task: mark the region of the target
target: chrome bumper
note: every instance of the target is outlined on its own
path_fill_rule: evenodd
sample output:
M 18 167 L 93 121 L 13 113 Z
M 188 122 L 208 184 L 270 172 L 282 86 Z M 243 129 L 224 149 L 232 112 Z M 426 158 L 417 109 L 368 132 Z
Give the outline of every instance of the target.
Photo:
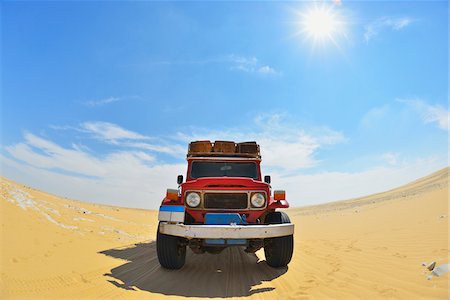
M 189 239 L 195 238 L 204 239 L 251 239 L 268 238 L 292 235 L 294 232 L 294 224 L 290 223 L 282 224 L 260 225 L 196 225 L 172 224 L 165 222 L 161 222 L 159 229 L 160 233 L 170 235 L 188 238 Z

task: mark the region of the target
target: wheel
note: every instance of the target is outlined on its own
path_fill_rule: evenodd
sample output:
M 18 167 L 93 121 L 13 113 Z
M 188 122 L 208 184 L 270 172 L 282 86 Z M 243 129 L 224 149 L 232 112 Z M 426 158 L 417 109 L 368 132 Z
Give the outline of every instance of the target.
M 157 242 L 157 255 L 159 262 L 161 266 L 167 269 L 179 269 L 183 267 L 185 263 L 186 251 L 186 245 L 181 238 L 174 236 L 163 234 L 159 232 L 159 227 L 158 225 L 157 239 L 156 244 Z
M 291 260 L 293 252 L 293 235 L 271 238 L 264 239 L 264 250 L 267 264 L 272 267 L 286 267 Z M 290 223 L 290 220 L 287 214 L 283 212 L 274 212 L 267 215 L 265 222 L 267 224 L 277 224 Z

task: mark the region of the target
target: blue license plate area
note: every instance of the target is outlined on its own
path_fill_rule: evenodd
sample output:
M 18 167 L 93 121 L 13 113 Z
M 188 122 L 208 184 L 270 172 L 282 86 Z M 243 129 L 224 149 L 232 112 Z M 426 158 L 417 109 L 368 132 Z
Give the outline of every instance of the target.
M 205 239 L 204 242 L 204 244 L 214 246 L 214 245 L 221 246 L 244 245 L 247 245 L 247 240 L 243 239 L 226 239 L 228 240 L 222 239 Z
M 231 224 L 242 225 L 246 223 L 242 216 L 240 214 L 236 213 L 208 213 L 206 214 L 205 215 L 205 224 L 210 225 L 229 225 Z
M 205 216 L 205 224 L 210 225 L 228 225 L 232 224 L 239 225 L 243 225 L 247 223 L 244 217 L 237 213 L 206 213 Z M 247 240 L 243 239 L 204 239 L 204 245 L 219 246 L 245 245 L 247 245 Z

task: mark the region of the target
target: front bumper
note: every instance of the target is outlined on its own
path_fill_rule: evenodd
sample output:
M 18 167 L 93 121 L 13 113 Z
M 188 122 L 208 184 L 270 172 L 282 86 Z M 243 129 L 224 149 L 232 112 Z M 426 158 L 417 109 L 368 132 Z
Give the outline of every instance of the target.
M 277 237 L 292 235 L 294 232 L 294 224 L 290 223 L 282 224 L 260 225 L 196 225 L 172 224 L 165 222 L 161 222 L 159 228 L 160 233 L 170 235 L 182 237 L 190 239 L 194 238 L 205 239 L 257 239 Z

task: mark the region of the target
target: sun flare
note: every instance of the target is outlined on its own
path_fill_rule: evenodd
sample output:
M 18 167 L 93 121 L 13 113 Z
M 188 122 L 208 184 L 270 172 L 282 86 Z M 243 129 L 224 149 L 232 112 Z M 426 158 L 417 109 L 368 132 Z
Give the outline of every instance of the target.
M 309 12 L 305 17 L 305 29 L 308 34 L 315 37 L 320 38 L 330 36 L 337 26 L 337 22 L 335 17 L 328 11 L 324 10 L 314 9 Z
M 330 41 L 337 45 L 338 45 L 338 39 L 345 35 L 345 24 L 343 16 L 338 13 L 334 6 L 314 6 L 298 14 L 299 16 L 299 20 L 298 24 L 300 33 L 304 35 L 307 39 L 312 40 L 314 45 L 319 44 L 317 43 L 323 44 Z

